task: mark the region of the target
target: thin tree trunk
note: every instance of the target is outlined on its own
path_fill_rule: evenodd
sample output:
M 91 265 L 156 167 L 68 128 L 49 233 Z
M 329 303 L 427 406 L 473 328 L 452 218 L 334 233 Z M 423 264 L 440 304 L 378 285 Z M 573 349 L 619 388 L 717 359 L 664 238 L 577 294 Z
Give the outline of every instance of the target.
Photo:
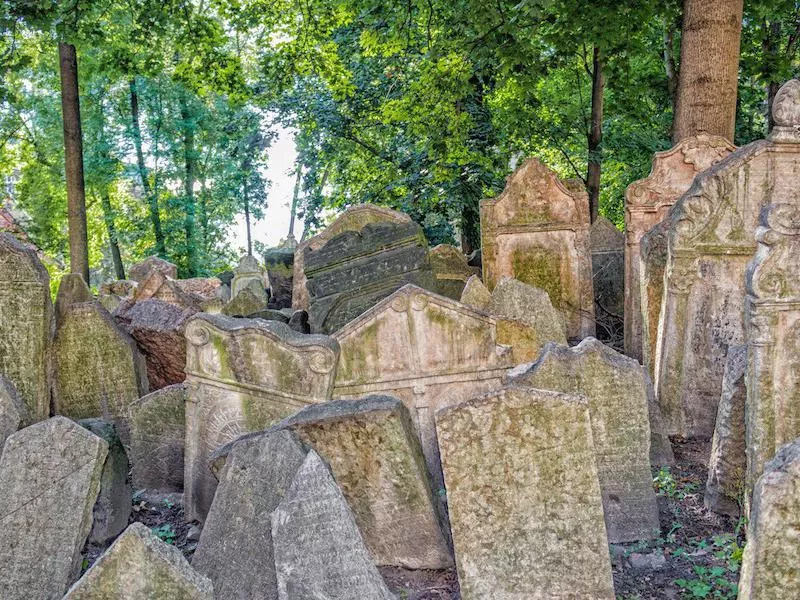
M 185 212 L 184 225 L 187 259 L 187 277 L 195 277 L 198 273 L 196 238 L 196 224 L 195 207 L 194 186 L 196 174 L 196 157 L 194 133 L 186 92 L 182 91 L 180 97 L 180 110 L 182 122 L 184 170 L 184 208 Z
M 721 135 L 733 143 L 734 139 L 737 100 L 738 74 L 743 8 L 743 0 L 684 0 L 683 30 L 681 48 L 681 62 L 673 134 L 674 143 L 702 132 L 712 135 Z
M 290 238 L 294 236 L 295 219 L 297 207 L 302 180 L 302 165 L 298 163 L 295 183 L 294 187 L 290 213 L 290 221 L 288 235 Z
M 674 44 L 675 24 L 670 24 L 665 27 L 664 34 L 664 45 L 663 58 L 667 80 L 667 87 L 670 97 L 674 115 L 675 113 L 677 89 L 678 85 L 678 70 L 674 55 Z
M 246 178 L 243 187 L 243 199 L 246 229 L 247 249 L 247 255 L 252 256 L 251 222 L 250 208 L 248 190 Z
M 116 278 L 120 280 L 125 280 L 125 272 L 118 241 L 118 237 L 115 224 L 115 217 L 108 189 L 103 189 L 100 195 L 102 210 L 109 240 L 109 244 L 111 252 Z
M 147 168 L 144 160 L 138 103 L 138 95 L 134 78 L 129 81 L 132 129 L 137 160 L 137 165 L 143 189 L 148 205 L 150 218 L 153 228 L 156 246 L 156 252 L 159 257 L 166 258 L 166 246 L 160 218 L 157 195 L 151 188 Z
M 781 21 L 774 21 L 770 23 L 765 20 L 763 23 L 764 32 L 762 44 L 763 55 L 761 72 L 763 80 L 767 82 L 766 87 L 766 106 L 767 134 L 771 131 L 774 125 L 774 120 L 772 112 L 772 107 L 774 99 L 781 86 L 781 82 L 775 80 L 774 67 L 778 59 L 781 31 Z
M 602 157 L 601 153 L 603 116 L 604 88 L 605 83 L 604 79 L 602 58 L 599 47 L 594 47 L 593 54 L 591 110 L 591 121 L 588 139 L 588 165 L 586 183 L 587 191 L 589 196 L 590 219 L 593 224 L 597 218 L 599 213 L 599 201 Z
M 75 45 L 58 42 L 61 86 L 61 94 L 65 155 L 65 171 L 67 192 L 70 259 L 70 272 L 82 275 L 85 281 L 89 284 L 88 242 L 82 145 L 82 135 L 79 98 L 77 57 Z

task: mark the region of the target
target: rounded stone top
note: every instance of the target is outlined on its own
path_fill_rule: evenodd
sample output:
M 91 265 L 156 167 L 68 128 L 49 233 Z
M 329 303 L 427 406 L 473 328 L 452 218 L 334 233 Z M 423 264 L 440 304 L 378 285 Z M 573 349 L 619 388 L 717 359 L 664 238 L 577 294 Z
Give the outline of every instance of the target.
M 772 109 L 772 113 L 775 125 L 769 139 L 776 142 L 800 143 L 800 80 L 792 79 L 783 85 L 774 98 Z

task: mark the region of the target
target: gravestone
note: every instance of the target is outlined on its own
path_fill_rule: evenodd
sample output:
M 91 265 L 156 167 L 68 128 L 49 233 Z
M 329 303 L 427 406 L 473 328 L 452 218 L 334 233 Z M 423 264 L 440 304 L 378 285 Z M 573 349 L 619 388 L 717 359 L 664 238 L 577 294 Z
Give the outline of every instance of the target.
M 646 385 L 648 396 L 648 406 L 650 429 L 650 460 L 651 466 L 656 468 L 675 464 L 675 459 L 670 439 L 668 437 L 659 406 L 655 396 L 655 391 L 650 377 L 645 368 Z
M 235 299 L 239 293 L 247 289 L 260 301 L 262 306 L 266 307 L 268 299 L 265 287 L 265 281 L 264 274 L 257 259 L 251 255 L 245 255 L 241 257 L 238 265 L 234 269 L 234 274 L 231 284 L 231 299 Z
M 185 384 L 174 384 L 151 393 L 131 404 L 129 411 L 131 441 L 130 446 L 130 458 L 132 465 L 132 480 L 136 489 L 152 489 L 164 492 L 183 492 L 185 420 L 185 405 L 187 394 Z
M 55 413 L 74 419 L 80 419 L 101 416 L 117 425 L 119 435 L 125 444 L 129 442 L 127 421 L 128 407 L 148 390 L 145 362 L 138 350 L 133 339 L 120 329 L 105 309 L 95 301 L 69 306 L 57 330 L 53 346 L 54 372 L 53 402 Z
M 177 279 L 177 266 L 157 256 L 151 256 L 134 265 L 129 269 L 128 274 L 129 279 L 141 284 L 149 278 L 153 272 L 159 272 L 169 278 L 173 279 Z
M 163 272 L 156 270 L 151 273 L 148 278 L 139 284 L 134 294 L 134 299 L 137 303 L 151 299 L 155 299 L 175 306 L 181 309 L 191 309 L 198 310 L 203 302 L 203 298 L 185 290 L 179 285 L 178 281 L 169 278 Z
M 343 400 L 310 406 L 275 426 L 289 429 L 328 462 L 335 479 L 353 511 L 356 522 L 376 565 L 400 566 L 410 569 L 443 569 L 453 566 L 453 561 L 443 531 L 422 451 L 407 409 L 400 401 L 392 397 L 376 395 L 353 401 Z
M 230 451 L 192 562 L 194 568 L 211 579 L 214 585 L 216 600 L 233 600 L 241 598 L 257 598 L 265 600 L 278 600 L 278 590 L 273 549 L 271 516 L 289 488 L 297 471 L 303 463 L 306 453 L 295 437 L 287 431 L 276 431 L 242 438 L 230 444 Z
M 374 307 L 336 332 L 334 337 L 342 346 L 333 397 L 355 399 L 374 393 L 391 395 L 401 400 L 409 409 L 422 445 L 429 471 L 434 478 L 437 491 L 442 487 L 434 420 L 434 410 L 461 402 L 479 393 L 499 387 L 506 372 L 514 363 L 511 347 L 499 345 L 496 318 L 455 301 L 409 284 L 383 300 Z
M 736 148 L 722 137 L 701 134 L 685 139 L 669 150 L 654 154 L 650 175 L 629 185 L 625 194 L 625 354 L 643 362 L 643 327 L 647 325 L 647 319 L 643 319 L 641 299 L 640 243 L 643 235 L 664 220 L 669 210 L 678 198 L 689 189 L 696 175 L 710 167 Z M 656 299 L 651 299 L 649 303 L 657 320 L 661 297 L 659 293 Z M 656 328 L 651 332 L 654 340 Z M 663 276 L 663 262 L 660 270 Z M 647 295 L 656 295 L 650 291 Z
M 276 309 L 292 307 L 293 267 L 295 251 L 297 247 L 297 242 L 291 235 L 276 247 L 267 249 L 264 254 L 264 260 L 270 293 L 268 307 Z
M 657 396 L 670 434 L 686 436 L 712 436 L 728 347 L 745 343 L 743 321 L 745 298 L 743 282 L 747 265 L 756 249 L 755 232 L 762 207 L 770 204 L 797 203 L 797 182 L 800 177 L 800 132 L 787 126 L 774 132 L 768 139 L 755 142 L 737 150 L 697 177 L 691 189 L 678 201 L 669 214 L 666 286 L 659 332 L 656 378 Z M 795 79 L 780 89 L 773 104 L 773 114 L 785 113 L 788 121 L 800 127 L 800 113 L 794 97 L 800 82 Z
M 100 438 L 64 417 L 54 417 L 17 432 L 7 440 L 0 461 L 0 593 L 2 600 L 22 600 L 60 598 L 80 571 L 82 550 L 92 525 L 92 513 L 100 487 L 100 479 L 107 452 L 107 444 Z
M 483 283 L 478 275 L 474 275 L 467 280 L 459 302 L 479 311 L 486 311 L 491 303 L 492 297 L 491 293 Z
M 524 598 L 573 598 L 614 599 L 614 592 L 589 413 L 585 398 L 513 385 L 437 412 L 436 420 L 462 599 L 467 600 L 516 600 Z
M 0 373 L 0 455 L 2 451 L 6 439 L 16 432 L 26 416 L 26 408 L 19 397 L 13 384 L 4 376 Z
M 726 362 L 721 396 L 717 414 L 708 469 L 708 475 L 704 499 L 705 506 L 710 510 L 737 518 L 740 514 L 740 503 L 743 497 L 746 467 L 745 426 L 745 401 L 747 393 L 745 382 L 745 376 L 747 364 L 747 346 L 732 346 L 729 350 Z
M 660 314 L 664 293 L 664 277 L 667 258 L 667 237 L 668 223 L 662 221 L 641 237 L 638 250 L 640 255 L 639 270 L 639 300 L 641 307 L 642 364 L 646 367 L 651 377 L 655 379 L 655 368 L 657 349 L 657 343 Z
M 266 309 L 267 305 L 266 294 L 255 293 L 252 286 L 240 290 L 224 307 L 221 312 L 226 315 L 236 317 L 246 317 Z
M 396 596 L 390 593 L 373 563 L 355 521 L 354 516 L 328 468 L 314 450 L 310 450 L 280 503 L 272 514 L 272 531 L 279 600 L 306 600 L 310 598 L 396 600 Z
M 544 290 L 548 293 L 554 306 L 564 314 L 568 339 L 579 339 L 594 334 L 594 306 L 589 238 L 589 222 L 588 201 L 585 191 L 569 191 L 555 174 L 537 159 L 529 159 L 508 178 L 505 190 L 495 199 L 482 201 L 480 206 L 481 224 L 483 281 L 491 291 L 502 277 L 511 277 Z
M 617 320 L 624 312 L 624 258 L 625 236 L 607 217 L 599 216 L 590 227 L 590 243 L 592 262 L 593 280 L 595 303 L 604 309 L 603 314 L 598 314 L 597 318 L 612 316 Z
M 55 305 L 56 324 L 60 323 L 63 319 L 69 307 L 74 304 L 80 303 L 91 302 L 93 298 L 87 285 L 80 274 L 76 274 L 68 273 L 63 276 L 59 284 Z
M 247 432 L 263 430 L 308 404 L 330 400 L 339 353 L 339 343 L 327 336 L 299 334 L 284 324 L 272 321 L 242 319 L 198 313 L 187 324 L 187 386 L 184 490 L 187 519 L 203 521 L 210 506 L 217 483 L 208 469 L 208 458 L 214 450 Z
M 134 522 L 125 531 L 67 593 L 63 600 L 215 600 L 214 590 L 210 580 L 195 572 L 183 556 L 179 549 L 162 541 L 143 524 Z
M 456 300 L 460 299 L 467 280 L 478 273 L 479 269 L 472 267 L 468 264 L 466 256 L 458 249 L 453 246 L 445 244 L 440 244 L 431 249 L 429 253 L 429 261 L 437 282 L 436 291 L 440 294 Z
M 800 440 L 796 440 L 780 449 L 777 454 L 766 466 L 754 489 L 747 540 L 743 558 L 739 586 L 738 600 L 786 599 L 800 597 L 800 579 L 798 575 L 798 565 L 800 561 L 800 542 L 798 538 L 797 516 L 800 511 Z
M 617 543 L 656 538 L 659 533 L 659 519 L 650 466 L 650 429 L 649 425 L 647 375 L 638 362 L 619 353 L 592 338 L 588 338 L 575 348 L 549 344 L 535 364 L 528 366 L 524 365 L 510 373 L 511 380 L 542 389 L 579 394 L 587 397 L 594 438 L 597 467 L 609 542 Z
M 0 232 L 0 314 L 2 318 L 0 329 L 0 372 L 10 380 L 28 410 L 22 425 L 34 423 L 47 418 L 49 414 L 50 379 L 49 374 L 49 354 L 53 331 L 53 310 L 50 294 L 48 274 L 35 253 L 10 234 Z

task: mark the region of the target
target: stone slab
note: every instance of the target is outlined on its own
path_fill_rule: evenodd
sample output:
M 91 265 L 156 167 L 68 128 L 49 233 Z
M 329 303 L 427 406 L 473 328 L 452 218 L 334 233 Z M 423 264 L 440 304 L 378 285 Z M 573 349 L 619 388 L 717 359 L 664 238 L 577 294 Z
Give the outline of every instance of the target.
M 128 274 L 129 279 L 138 283 L 143 283 L 154 272 L 159 272 L 172 279 L 177 279 L 177 266 L 157 256 L 150 256 L 140 262 L 135 264 L 129 269 Z
M 19 397 L 13 384 L 4 376 L 0 373 L 0 454 L 2 454 L 2 449 L 7 438 L 18 430 L 26 415 L 26 407 Z

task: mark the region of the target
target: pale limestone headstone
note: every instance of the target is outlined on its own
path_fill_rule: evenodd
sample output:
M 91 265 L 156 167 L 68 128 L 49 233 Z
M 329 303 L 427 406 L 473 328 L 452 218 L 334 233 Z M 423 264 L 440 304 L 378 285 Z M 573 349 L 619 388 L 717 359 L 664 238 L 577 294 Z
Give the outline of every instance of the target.
M 667 239 L 668 223 L 662 221 L 641 237 L 638 250 L 640 255 L 639 266 L 639 301 L 641 305 L 641 337 L 642 363 L 646 368 L 651 377 L 655 378 L 655 366 L 660 315 L 664 293 L 664 277 L 667 258 Z
M 648 403 L 647 375 L 637 361 L 620 354 L 593 338 L 588 338 L 575 348 L 551 344 L 546 347 L 539 361 L 530 366 L 523 366 L 510 373 L 511 380 L 542 389 L 580 394 L 588 398 L 599 479 L 609 543 L 617 543 L 656 538 L 659 533 L 659 519 L 650 466 L 650 435 Z
M 143 524 L 133 522 L 114 543 L 64 596 L 65 600 L 216 600 L 211 581 L 194 571 L 178 549 L 162 541 Z
M 211 503 L 217 483 L 208 468 L 208 457 L 219 447 L 235 439 L 244 433 L 262 430 L 309 404 L 323 402 L 331 398 L 339 352 L 339 344 L 328 336 L 299 334 L 284 324 L 272 321 L 243 319 L 198 313 L 187 324 L 187 385 L 184 494 L 187 519 L 203 521 Z
M 712 434 L 722 383 L 725 359 L 729 346 L 743 344 L 745 291 L 743 284 L 746 267 L 756 249 L 755 231 L 762 208 L 770 204 L 796 204 L 800 177 L 800 132 L 790 139 L 788 130 L 740 148 L 697 177 L 691 189 L 676 203 L 669 215 L 668 252 L 665 280 L 666 286 L 659 332 L 656 368 L 657 395 L 670 433 L 685 436 L 708 436 Z M 790 95 L 778 93 L 772 111 L 782 111 L 794 101 Z
M 156 391 L 136 401 L 130 406 L 129 415 L 131 441 L 130 446 L 130 460 L 132 464 L 132 481 L 136 489 L 152 489 L 164 492 L 183 492 L 184 470 L 185 406 L 188 393 L 184 384 L 175 384 Z
M 272 531 L 279 600 L 306 600 L 314 598 L 341 600 L 361 598 L 373 600 L 396 600 L 396 596 L 389 591 L 373 563 L 349 506 L 326 465 L 315 451 L 311 450 L 296 474 L 288 490 L 272 515 Z
M 744 553 L 738 589 L 738 600 L 790 599 L 800 597 L 800 578 L 797 573 L 800 562 L 800 540 L 798 536 L 797 516 L 800 512 L 800 438 L 780 449 L 772 461 L 767 464 L 754 489 L 746 547 Z
M 214 585 L 216 600 L 236 600 L 240 598 L 257 598 L 265 600 L 277 600 L 278 588 L 274 562 L 271 516 L 289 488 L 297 471 L 303 463 L 306 453 L 297 439 L 289 431 L 275 431 L 244 437 L 231 443 L 228 456 L 192 562 L 194 568 L 211 579 Z
M 629 185 L 625 193 L 625 353 L 643 362 L 643 327 L 641 297 L 640 242 L 643 235 L 663 220 L 672 206 L 680 196 L 688 190 L 697 174 L 707 169 L 734 150 L 734 146 L 722 137 L 702 134 L 684 139 L 670 150 L 654 153 L 650 175 Z M 660 294 L 657 301 L 651 301 L 657 316 L 661 299 Z
M 145 360 L 138 351 L 135 341 L 117 325 L 105 309 L 97 301 L 70 305 L 59 323 L 53 346 L 54 379 L 53 400 L 55 413 L 74 419 L 102 417 L 115 423 L 123 443 L 128 444 L 127 408 L 148 390 Z
M 151 256 L 134 265 L 129 269 L 128 274 L 129 279 L 138 283 L 142 283 L 150 277 L 153 272 L 159 272 L 172 279 L 177 279 L 177 266 L 157 256 Z
M 237 317 L 247 317 L 262 310 L 266 309 L 267 305 L 266 295 L 257 294 L 253 291 L 252 286 L 241 289 L 220 311 L 225 315 Z
M 456 247 L 446 244 L 441 244 L 432 248 L 428 254 L 429 261 L 437 282 L 436 291 L 440 294 L 456 300 L 460 299 L 467 280 L 478 273 L 479 269 L 468 264 L 467 257 Z
M 27 425 L 47 418 L 49 414 L 50 379 L 49 374 L 49 354 L 54 325 L 52 301 L 50 297 L 49 276 L 34 252 L 22 244 L 12 235 L 0 232 L 0 370 L 13 384 L 28 410 L 22 424 Z
M 205 299 L 202 297 L 184 289 L 177 280 L 171 279 L 161 271 L 155 270 L 136 288 L 133 298 L 137 303 L 152 299 L 157 299 L 182 309 L 191 309 L 198 310 Z
M 590 418 L 586 400 L 581 397 L 514 385 L 437 412 L 437 428 L 444 472 L 461 594 L 463 600 L 508 600 L 560 598 L 614 599 L 614 592 Z
M 399 400 L 386 396 L 369 396 L 356 401 L 342 400 L 310 406 L 275 426 L 290 430 L 328 462 L 335 479 L 353 511 L 356 522 L 376 565 L 398 566 L 413 569 L 444 569 L 454 564 L 442 527 L 442 523 L 421 448 L 407 409 Z
M 740 504 L 743 499 L 746 467 L 745 403 L 747 392 L 745 382 L 745 376 L 747 364 L 747 346 L 732 346 L 729 350 L 726 362 L 721 395 L 712 443 L 704 501 L 705 506 L 712 511 L 736 517 L 740 514 Z
M 473 275 L 467 281 L 459 302 L 475 309 L 483 311 L 488 309 L 490 303 L 492 298 L 491 293 L 483 283 L 478 275 Z
M 234 275 L 231 282 L 231 298 L 235 298 L 239 293 L 245 289 L 249 289 L 261 299 L 265 308 L 267 303 L 267 296 L 265 286 L 265 278 L 264 273 L 257 259 L 251 255 L 245 255 L 241 257 L 238 265 L 234 269 Z
M 26 408 L 19 397 L 13 384 L 0 373 L 0 455 L 7 438 L 17 431 L 26 414 Z
M 60 323 L 63 319 L 69 307 L 74 304 L 89 302 L 93 300 L 92 294 L 82 276 L 79 274 L 68 273 L 63 276 L 60 281 L 56 298 L 55 307 L 56 322 Z
M 61 597 L 78 574 L 81 566 L 81 552 L 92 525 L 93 508 L 99 492 L 101 475 L 107 452 L 106 442 L 65 417 L 54 417 L 15 433 L 6 442 L 0 461 L 0 581 L 0 597 L 4 600 L 42 600 Z
M 595 333 L 591 259 L 589 243 L 589 218 L 588 201 L 585 191 L 568 190 L 555 174 L 537 159 L 529 159 L 508 178 L 504 192 L 494 199 L 482 201 L 480 206 L 481 224 L 483 281 L 491 291 L 502 277 L 511 277 L 545 290 L 553 303 L 565 316 L 568 339 L 579 339 Z

